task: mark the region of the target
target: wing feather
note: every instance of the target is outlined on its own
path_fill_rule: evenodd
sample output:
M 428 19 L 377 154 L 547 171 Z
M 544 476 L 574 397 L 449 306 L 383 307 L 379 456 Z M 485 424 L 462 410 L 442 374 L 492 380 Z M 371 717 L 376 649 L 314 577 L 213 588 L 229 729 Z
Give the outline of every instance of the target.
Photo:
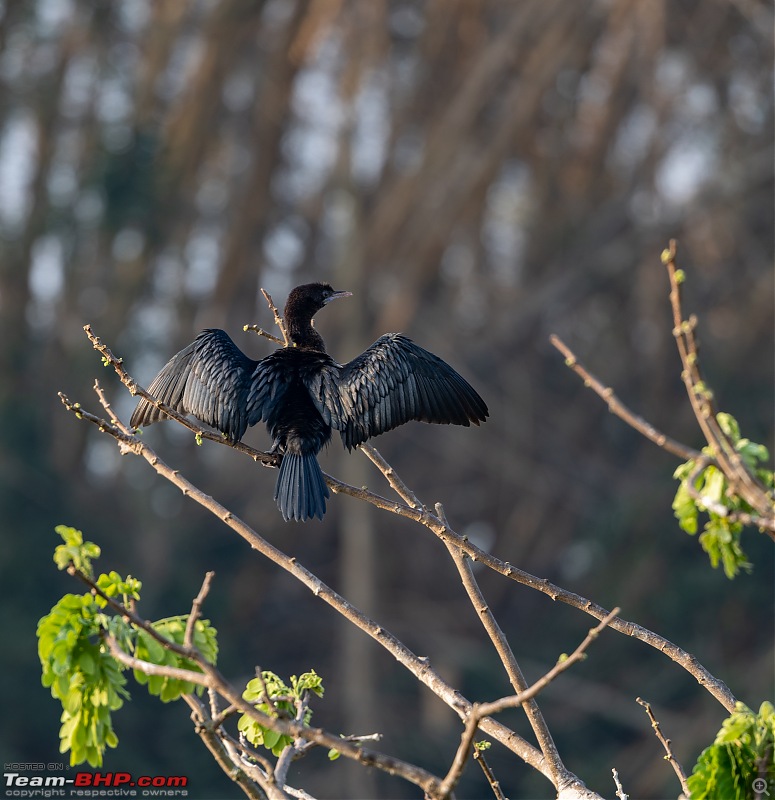
M 329 424 L 340 432 L 344 445 L 350 449 L 373 437 L 412 420 L 444 424 L 477 425 L 488 417 L 488 407 L 474 389 L 447 363 L 400 334 L 386 334 L 369 347 L 363 354 L 341 367 L 331 360 L 307 382 L 314 403 Z
M 285 386 L 283 380 L 276 384 L 272 379 L 276 370 L 270 356 L 258 362 L 247 357 L 224 331 L 217 329 L 206 329 L 199 334 L 193 342 L 174 356 L 161 370 L 149 387 L 149 392 L 159 400 L 182 414 L 190 414 L 227 435 L 233 442 L 241 439 L 249 425 L 254 425 L 265 416 L 267 406 L 274 402 Z M 168 417 L 155 406 L 142 398 L 131 418 L 130 423 L 133 427 L 147 426 Z

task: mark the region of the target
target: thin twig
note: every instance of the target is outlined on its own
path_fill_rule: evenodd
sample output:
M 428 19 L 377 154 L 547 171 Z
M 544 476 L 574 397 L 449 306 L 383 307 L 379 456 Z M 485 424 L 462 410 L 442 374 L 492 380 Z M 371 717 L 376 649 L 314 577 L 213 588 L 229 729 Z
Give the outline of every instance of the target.
M 265 289 L 261 288 L 261 291 L 271 311 L 272 311 L 275 323 L 281 332 L 283 338 L 283 342 L 286 347 L 290 345 L 290 341 L 285 324 L 284 320 L 274 302 L 271 296 Z
M 473 758 L 479 765 L 492 790 L 496 800 L 507 800 L 491 768 L 484 755 L 484 750 L 474 745 Z
M 508 708 L 518 707 L 534 697 L 563 672 L 585 657 L 586 650 L 605 628 L 609 626 L 617 616 L 620 610 L 617 606 L 595 628 L 590 629 L 586 637 L 571 655 L 561 659 L 543 676 L 532 684 L 524 691 L 516 695 L 504 697 L 488 703 L 479 704 L 478 709 L 480 715 L 487 716 L 497 713 Z
M 245 324 L 243 327 L 243 331 L 247 332 L 249 331 L 254 332 L 260 336 L 268 339 L 274 343 L 285 347 L 285 342 L 280 338 L 274 335 L 257 325 L 253 324 Z
M 665 758 L 671 766 L 677 777 L 681 785 L 682 791 L 686 797 L 690 797 L 690 791 L 688 786 L 686 774 L 681 765 L 675 757 L 671 748 L 671 740 L 665 737 L 661 730 L 660 724 L 653 713 L 651 705 L 640 697 L 636 697 L 636 702 L 644 707 L 656 736 L 659 741 L 662 745 L 666 753 Z
M 563 672 L 585 657 L 585 652 L 600 633 L 618 614 L 621 609 L 615 608 L 599 625 L 589 631 L 586 637 L 571 655 L 558 661 L 556 665 L 541 678 L 517 694 L 487 703 L 475 703 L 471 708 L 461 740 L 451 766 L 440 787 L 441 797 L 447 797 L 462 775 L 466 760 L 471 751 L 473 740 L 480 722 L 485 718 L 509 708 L 517 707 L 532 701 L 534 697 Z M 579 779 L 559 762 L 561 769 L 556 772 L 554 780 L 555 786 L 566 785 Z
M 120 381 L 133 396 L 140 396 L 156 407 L 168 417 L 174 420 L 195 434 L 198 438 L 211 440 L 219 444 L 226 444 L 268 467 L 279 467 L 280 457 L 276 454 L 257 450 L 239 442 L 229 443 L 222 433 L 203 427 L 157 399 L 145 389 L 139 385 L 124 367 L 122 358 L 116 357 L 87 324 L 83 328 L 94 349 L 101 354 L 104 363 L 113 367 Z M 134 436 L 124 424 L 117 420 L 115 424 L 125 436 Z M 70 409 L 80 413 L 80 404 L 74 403 Z M 95 389 L 99 397 L 102 390 L 95 380 Z M 63 393 L 59 393 L 60 398 L 64 399 Z M 112 410 L 107 412 L 113 418 Z
M 241 788 L 245 795 L 252 800 L 265 800 L 268 796 L 259 783 L 246 774 L 246 771 L 241 768 L 230 755 L 217 733 L 209 726 L 204 707 L 200 700 L 193 695 L 185 694 L 181 696 L 192 710 L 191 716 L 195 732 L 202 740 L 224 773 Z
M 613 778 L 616 786 L 616 797 L 620 800 L 628 800 L 629 796 L 625 792 L 620 780 L 617 769 L 614 767 L 612 771 Z
M 193 601 L 191 611 L 188 618 L 184 636 L 184 646 L 188 648 L 193 647 L 193 641 L 196 623 L 200 616 L 201 612 L 201 607 L 210 589 L 211 582 L 215 575 L 214 571 L 208 571 L 206 574 L 199 592 L 197 596 Z
M 593 390 L 607 404 L 610 411 L 659 447 L 679 457 L 684 461 L 703 456 L 700 452 L 677 441 L 658 430 L 646 420 L 633 412 L 618 398 L 611 387 L 607 387 L 583 366 L 569 347 L 557 336 L 557 335 L 553 334 L 549 337 L 551 343 L 565 358 L 566 365 L 583 379 L 585 386 Z
M 443 779 L 439 791 L 440 798 L 448 798 L 462 775 L 466 763 L 472 750 L 473 741 L 477 731 L 481 716 L 478 712 L 478 705 L 474 703 L 461 736 L 461 740 L 447 774 Z

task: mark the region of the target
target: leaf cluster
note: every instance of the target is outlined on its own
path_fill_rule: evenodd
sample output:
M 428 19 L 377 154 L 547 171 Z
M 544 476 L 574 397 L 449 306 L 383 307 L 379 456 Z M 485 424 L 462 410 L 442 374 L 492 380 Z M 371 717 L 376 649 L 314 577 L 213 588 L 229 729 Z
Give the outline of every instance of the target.
M 112 714 L 130 697 L 122 667 L 110 653 L 105 638 L 111 635 L 125 652 L 152 663 L 200 671 L 193 662 L 177 654 L 124 617 L 105 614 L 107 600 L 95 591 L 80 595 L 66 594 L 39 622 L 37 630 L 39 656 L 42 669 L 42 682 L 62 704 L 60 736 L 60 753 L 70 752 L 70 765 L 87 762 L 93 767 L 101 767 L 106 747 L 115 747 L 119 741 L 112 724 Z M 64 542 L 55 549 L 54 561 L 61 570 L 73 567 L 89 578 L 93 577 L 92 561 L 100 556 L 100 548 L 92 542 L 84 541 L 81 531 L 61 525 L 55 529 Z M 98 576 L 94 583 L 107 598 L 116 598 L 125 608 L 140 598 L 141 582 L 131 576 L 123 577 L 113 571 Z M 196 690 L 200 693 L 204 687 L 164 676 L 148 676 L 136 669 L 135 676 L 138 683 L 147 684 L 149 692 L 166 702 Z M 205 620 L 197 620 L 193 633 L 193 643 L 210 663 L 215 663 L 218 651 L 215 629 Z M 183 645 L 188 616 L 182 615 L 151 622 L 152 628 L 169 642 Z
M 761 795 L 765 784 L 772 789 L 775 785 L 775 709 L 771 702 L 763 702 L 757 714 L 742 703 L 737 703 L 736 709 L 724 722 L 712 745 L 701 753 L 688 782 L 692 800 L 750 800 Z
M 692 536 L 698 533 L 700 512 L 707 515 L 703 530 L 699 537 L 700 544 L 709 556 L 712 565 L 715 569 L 721 564 L 727 577 L 733 579 L 741 569 L 750 571 L 751 567 L 740 543 L 743 524 L 733 516 L 737 513 L 755 513 L 746 501 L 731 491 L 725 474 L 717 466 L 710 464 L 695 475 L 696 463 L 693 459 L 680 465 L 674 472 L 674 476 L 680 483 L 672 504 L 672 508 L 681 528 Z M 741 436 L 738 422 L 728 413 L 719 413 L 716 417 L 720 427 L 732 443 L 745 464 L 764 486 L 770 489 L 775 485 L 773 472 L 760 466 L 769 460 L 769 453 L 766 447 Z M 712 449 L 707 447 L 702 450 L 707 455 L 713 457 Z
M 121 707 L 129 695 L 125 688 L 126 679 L 100 640 L 100 635 L 109 625 L 108 618 L 90 594 L 79 595 L 67 594 L 40 621 L 37 629 L 39 657 L 42 665 L 42 682 L 62 704 L 60 736 L 60 753 L 70 751 L 70 765 L 76 765 L 86 761 L 93 767 L 100 767 L 106 746 L 115 747 L 118 741 L 112 725 L 111 713 Z
M 309 725 L 313 711 L 305 703 L 311 693 L 323 697 L 324 689 L 321 678 L 313 669 L 298 677 L 293 674 L 290 678 L 290 687 L 272 671 L 262 671 L 261 678 L 255 678 L 249 681 L 242 697 L 254 705 L 256 709 L 272 717 L 297 718 L 305 725 Z M 285 748 L 293 743 L 292 737 L 274 731 L 262 725 L 255 720 L 243 714 L 239 719 L 238 728 L 252 745 L 265 747 L 278 757 Z
M 164 647 L 161 643 L 144 630 L 138 630 L 135 648 L 135 656 L 151 663 L 202 672 L 197 664 Z M 204 689 L 202 685 L 161 675 L 149 675 L 137 669 L 133 672 L 135 679 L 140 685 L 146 685 L 150 694 L 157 696 L 164 702 L 176 701 L 183 694 L 189 694 L 195 692 L 200 695 Z M 210 663 L 215 664 L 218 652 L 217 632 L 207 620 L 196 620 L 192 642 Z M 152 623 L 152 627 L 164 638 L 183 646 L 188 615 L 179 615 Z

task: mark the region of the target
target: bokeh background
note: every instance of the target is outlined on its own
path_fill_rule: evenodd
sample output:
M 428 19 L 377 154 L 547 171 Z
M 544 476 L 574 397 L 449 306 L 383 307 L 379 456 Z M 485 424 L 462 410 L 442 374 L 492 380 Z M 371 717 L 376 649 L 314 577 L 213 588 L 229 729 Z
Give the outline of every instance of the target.
M 257 664 L 287 676 L 313 667 L 325 678 L 326 697 L 314 703 L 316 723 L 345 733 L 383 732 L 382 749 L 444 773 L 460 737 L 455 717 L 375 645 L 150 471 L 61 408 L 57 390 L 94 409 L 93 380 L 99 376 L 125 420 L 134 403 L 100 363 L 81 330 L 87 321 L 145 385 L 164 361 L 204 327 L 223 326 L 253 358 L 270 352 L 266 341 L 240 331 L 244 323 L 272 324 L 258 287 L 281 303 L 295 283 L 323 279 L 355 295 L 321 312 L 317 323 L 336 359 L 349 360 L 384 331 L 400 329 L 456 366 L 486 397 L 492 417 L 480 430 L 408 425 L 374 442 L 427 504 L 442 501 L 453 524 L 499 556 L 612 608 L 687 648 L 751 707 L 773 696 L 773 544 L 754 531 L 743 537 L 754 571 L 730 583 L 671 518 L 674 459 L 627 429 L 566 367 L 547 339 L 554 331 L 632 407 L 666 432 L 696 447 L 702 444 L 680 381 L 660 251 L 675 236 L 686 275 L 686 307 L 700 315 L 703 365 L 721 408 L 737 416 L 747 436 L 770 445 L 773 431 L 773 69 L 771 4 L 758 0 L 236 0 L 86 2 L 75 0 L 0 1 L 0 485 L 3 607 L 2 760 L 57 761 L 59 707 L 39 682 L 34 625 L 64 591 L 79 591 L 52 563 L 55 523 L 75 525 L 103 547 L 102 566 L 143 579 L 142 613 L 151 619 L 187 611 L 207 569 L 218 573 L 205 612 L 220 632 L 222 669 L 236 681 L 247 681 Z M 440 543 L 422 529 L 344 497 L 333 497 L 324 523 L 284 524 L 271 500 L 275 473 L 167 423 L 144 433 L 164 458 L 399 636 L 474 701 L 506 693 L 508 685 Z M 683 765 L 689 769 L 726 714 L 688 675 L 646 645 L 611 632 L 596 642 L 588 660 L 551 685 L 540 700 L 565 762 L 595 790 L 612 795 L 612 766 L 633 798 L 675 797 L 679 789 L 635 696 L 650 700 Z M 189 776 L 192 798 L 238 797 L 192 732 L 186 707 L 164 707 L 138 687 L 115 721 L 121 745 L 107 754 L 106 769 Z M 481 584 L 531 680 L 582 639 L 592 618 L 482 571 Z M 412 788 L 316 753 L 292 770 L 291 779 L 321 798 L 411 797 Z M 550 798 L 549 783 L 495 746 L 489 755 L 507 796 Z M 323 468 L 350 482 L 388 492 L 372 465 L 332 443 Z M 487 789 L 473 765 L 466 772 L 459 797 L 485 797 Z M 252 430 L 245 440 L 266 447 L 264 430 Z M 515 713 L 503 720 L 530 735 Z

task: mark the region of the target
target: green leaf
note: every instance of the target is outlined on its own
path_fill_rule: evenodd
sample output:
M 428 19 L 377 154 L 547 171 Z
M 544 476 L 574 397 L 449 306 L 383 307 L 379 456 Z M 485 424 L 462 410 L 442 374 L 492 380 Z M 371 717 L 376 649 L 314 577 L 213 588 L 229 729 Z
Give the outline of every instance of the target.
M 730 414 L 723 412 L 719 412 L 716 416 L 716 420 L 724 433 L 735 444 L 740 438 L 740 428 L 735 418 Z
M 169 666 L 201 673 L 199 666 L 194 662 L 166 648 L 146 631 L 138 631 L 135 655 L 141 660 L 163 666 Z M 194 692 L 201 694 L 204 687 L 189 681 L 180 680 L 159 675 L 149 676 L 139 670 L 134 670 L 135 678 L 139 683 L 147 685 L 149 693 L 158 697 L 164 702 L 169 702 L 177 699 L 183 694 Z M 218 651 L 216 631 L 207 620 L 198 620 L 194 627 L 193 643 L 210 663 L 215 663 Z M 184 644 L 187 615 L 166 618 L 152 623 L 153 628 L 163 637 L 180 645 Z
M 321 678 L 313 669 L 298 676 L 290 676 L 290 687 L 276 674 L 270 671 L 263 671 L 261 681 L 258 677 L 249 681 L 242 695 L 245 700 L 254 704 L 257 709 L 271 717 L 283 713 L 290 717 L 296 716 L 302 700 L 310 692 L 322 697 L 324 690 Z M 259 723 L 246 715 L 242 715 L 238 722 L 238 728 L 254 746 L 263 746 L 272 751 L 273 755 L 278 755 L 293 742 L 291 737 L 279 733 Z M 308 707 L 302 721 L 305 726 L 309 724 L 313 711 Z
M 54 560 L 59 570 L 64 570 L 72 563 L 78 570 L 91 577 L 93 573 L 91 561 L 99 557 L 100 549 L 97 545 L 91 542 L 84 542 L 82 532 L 69 526 L 59 525 L 54 530 L 62 537 L 64 544 L 57 546 L 54 555 Z
M 737 704 L 735 710 L 722 724 L 713 744 L 702 752 L 688 781 L 692 800 L 747 800 L 753 797 L 753 783 L 756 778 L 764 778 L 771 787 L 775 782 L 775 763 L 772 758 L 772 752 L 775 745 L 775 728 L 773 724 L 773 708 L 771 703 L 763 702 L 757 715 L 742 703 Z

